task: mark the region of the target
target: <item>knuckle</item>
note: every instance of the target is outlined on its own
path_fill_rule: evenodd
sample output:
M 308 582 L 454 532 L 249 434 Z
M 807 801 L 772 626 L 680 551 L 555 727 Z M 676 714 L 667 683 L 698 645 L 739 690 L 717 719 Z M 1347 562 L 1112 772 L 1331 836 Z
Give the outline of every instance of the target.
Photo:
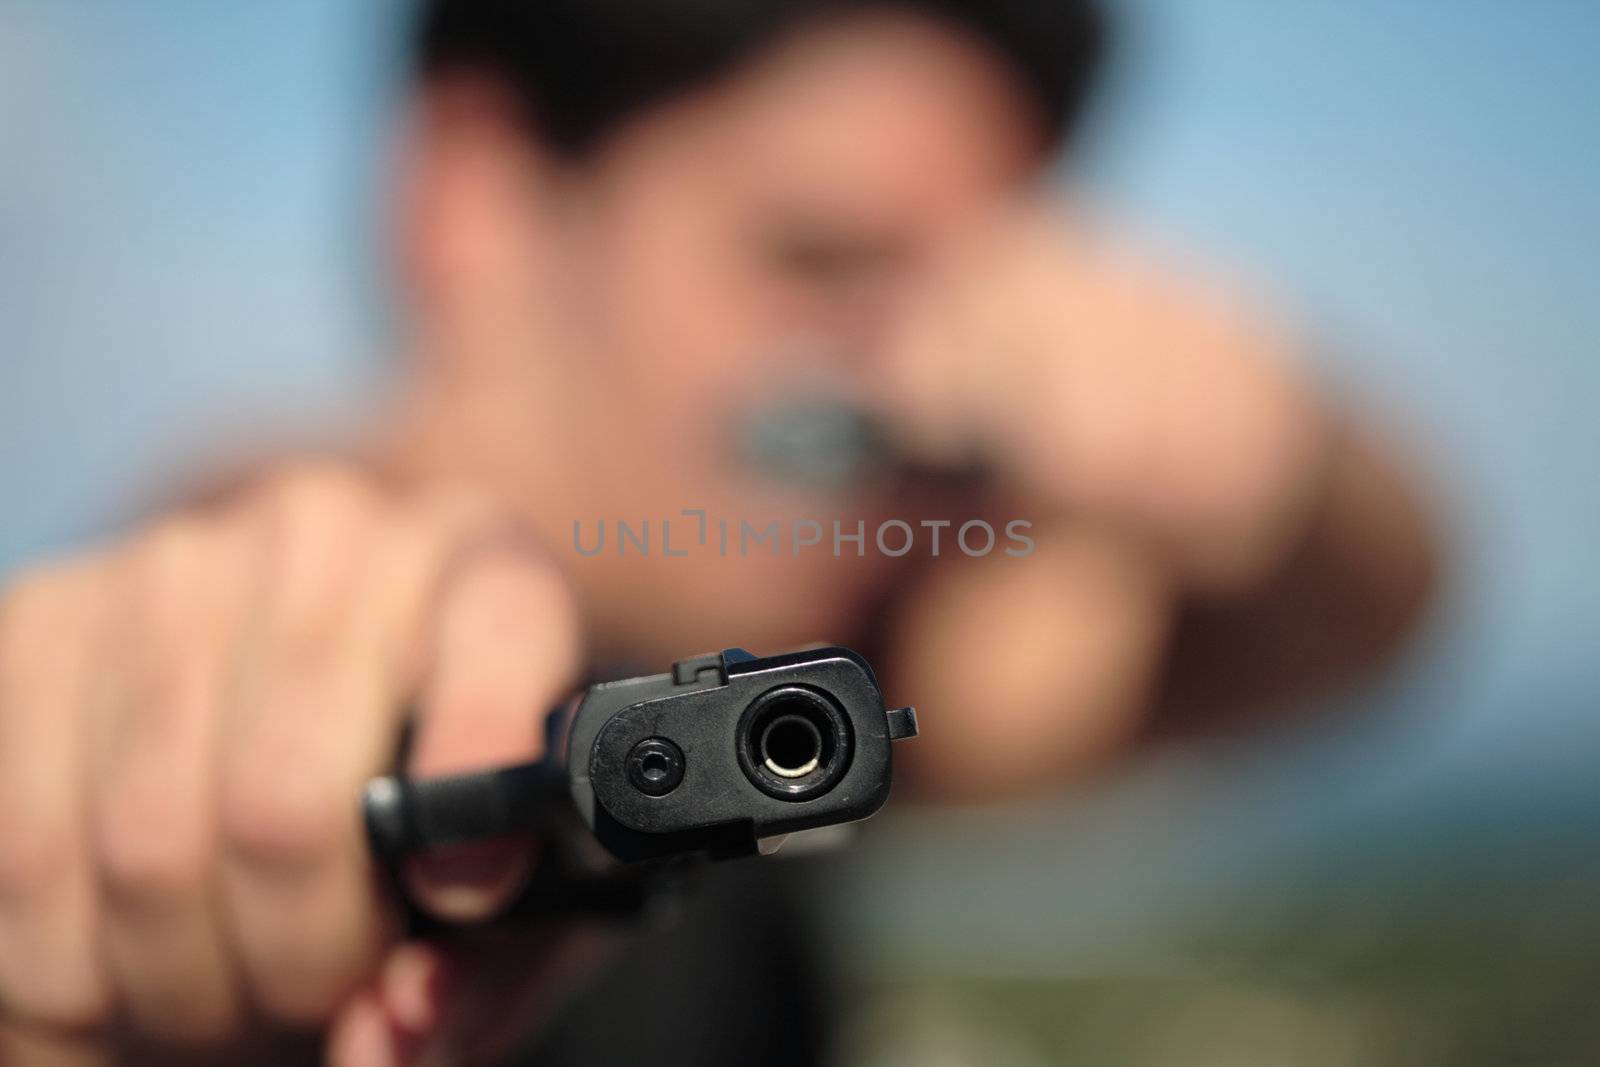
M 12 577 L 0 593 L 0 641 L 8 642 L 33 629 L 58 612 L 76 589 L 81 572 L 80 565 L 69 563 L 53 563 L 25 570 Z
M 52 565 L 23 574 L 0 596 L 0 716 L 29 715 L 31 709 L 22 702 L 33 699 L 41 687 L 54 691 L 71 664 L 77 664 L 101 636 L 109 603 L 104 575 L 106 560 L 98 559 Z
M 134 569 L 142 576 L 156 581 L 169 580 L 171 576 L 185 573 L 206 546 L 205 528 L 198 519 L 184 517 L 174 517 L 160 521 L 143 532 L 133 544 L 130 553 Z
M 53 818 L 26 797 L 8 795 L 0 797 L 0 859 L 0 902 L 32 898 L 47 894 L 70 878 L 76 859 L 73 834 L 68 820 Z
M 38 611 L 39 605 L 46 602 L 54 585 L 41 571 L 33 570 L 14 575 L 0 591 L 0 636 L 11 636 Z
M 408 499 L 411 510 L 421 515 L 437 517 L 444 525 L 462 528 L 477 528 L 493 522 L 504 510 L 490 495 L 471 487 L 457 484 L 430 484 L 415 490 Z
M 461 558 L 454 580 L 457 585 L 470 587 L 480 595 L 474 599 L 506 615 L 505 622 L 517 622 L 520 617 L 554 618 L 575 605 L 564 575 L 541 554 L 531 554 L 518 545 L 489 544 L 478 547 Z
M 41 963 L 36 958 L 0 962 L 0 1015 L 15 1020 L 36 1033 L 75 1042 L 102 1036 L 114 1023 L 116 1014 L 111 993 L 102 977 L 83 973 L 84 967 L 63 968 Z M 12 1063 L 3 1057 L 5 1048 L 0 1044 L 0 1062 Z M 57 1063 L 53 1058 L 43 1063 Z
M 216 716 L 215 697 L 218 684 L 215 661 L 206 653 L 191 655 L 157 653 L 136 672 L 138 676 L 129 683 L 132 704 L 130 718 L 145 751 L 181 743 L 202 723 Z
M 106 791 L 94 812 L 94 842 L 98 873 L 111 899 L 145 905 L 188 900 L 204 894 L 208 878 L 210 853 L 199 809 L 162 782 L 147 781 L 138 785 L 123 783 Z
M 343 822 L 341 806 L 355 807 L 353 799 L 340 797 L 340 791 L 307 760 L 282 761 L 254 758 L 234 768 L 222 784 L 219 819 L 224 849 L 244 864 L 299 868 L 316 866 L 340 846 Z
M 175 610 L 192 610 L 196 604 L 214 593 L 217 576 L 212 565 L 216 555 L 217 539 L 213 524 L 194 517 L 185 516 L 165 519 L 145 530 L 127 549 L 120 562 L 125 593 L 133 599 L 132 608 L 143 616 L 159 619 L 172 617 Z
M 519 519 L 502 514 L 457 544 L 452 560 L 452 578 L 468 580 L 489 571 L 515 578 L 514 596 L 506 599 L 556 608 L 571 601 L 570 589 L 566 576 L 535 532 Z
M 349 593 L 360 574 L 367 569 L 382 503 L 375 489 L 350 473 L 341 471 L 317 472 L 287 479 L 277 487 L 268 521 L 265 577 L 275 610 L 270 612 L 269 634 L 293 641 L 304 638 L 313 643 L 341 621 Z
M 308 463 L 293 468 L 275 477 L 268 487 L 269 508 L 274 520 L 293 529 L 301 528 L 308 521 L 319 527 L 341 520 L 351 521 L 377 506 L 379 498 L 376 486 L 352 468 L 334 463 Z
M 167 519 L 147 530 L 130 546 L 122 564 L 123 595 L 128 599 L 124 623 L 136 629 L 135 638 L 156 634 L 174 636 L 193 632 L 200 621 L 199 608 L 216 594 L 220 577 L 211 570 L 214 541 L 208 528 L 196 519 Z
M 280 979 L 263 978 L 258 983 L 256 997 L 266 1015 L 276 1023 L 297 1029 L 313 1029 L 325 1026 L 349 995 L 348 987 L 355 984 L 353 980 L 342 981 L 335 985 L 318 976 L 317 984 L 313 984 L 292 974 Z
M 518 512 L 490 494 L 469 486 L 447 484 L 429 486 L 417 491 L 408 501 L 408 513 L 417 516 L 447 542 L 470 545 L 482 543 L 522 546 L 531 556 L 545 557 L 542 544 L 532 523 Z
M 286 584 L 281 585 L 256 634 L 259 647 L 253 652 L 258 662 L 254 672 L 262 675 L 265 688 L 314 691 L 316 682 L 334 673 L 354 606 L 348 598 L 320 588 L 320 583 L 308 583 L 308 587 L 297 591 Z M 280 679 L 308 679 L 294 684 Z

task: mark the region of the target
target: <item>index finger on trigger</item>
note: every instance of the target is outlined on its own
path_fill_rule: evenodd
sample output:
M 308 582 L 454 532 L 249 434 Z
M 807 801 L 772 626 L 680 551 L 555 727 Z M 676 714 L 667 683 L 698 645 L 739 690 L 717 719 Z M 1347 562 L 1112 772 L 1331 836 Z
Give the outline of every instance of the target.
M 507 538 L 471 546 L 453 561 L 442 582 L 432 638 L 431 663 L 422 687 L 418 720 L 407 774 L 419 778 L 459 774 L 534 760 L 543 754 L 545 715 L 576 684 L 581 660 L 577 614 L 561 573 L 525 542 Z M 448 846 L 413 858 L 406 868 L 410 887 L 419 904 L 442 919 L 465 922 L 487 917 L 511 898 L 535 859 L 536 843 L 525 838 Z

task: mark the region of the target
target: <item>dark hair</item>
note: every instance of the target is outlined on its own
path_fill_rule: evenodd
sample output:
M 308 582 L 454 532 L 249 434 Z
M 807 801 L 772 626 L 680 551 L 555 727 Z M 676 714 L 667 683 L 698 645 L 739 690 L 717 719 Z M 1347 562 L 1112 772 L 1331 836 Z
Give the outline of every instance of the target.
M 423 76 L 458 70 L 479 70 L 503 79 L 512 87 L 542 140 L 560 150 L 579 154 L 643 108 L 702 85 L 730 71 L 784 33 L 819 17 L 871 10 L 905 11 L 937 18 L 976 35 L 1010 63 L 1034 100 L 1050 141 L 1062 141 L 1074 127 L 1104 49 L 1104 28 L 1094 0 L 426 0 L 418 51 Z

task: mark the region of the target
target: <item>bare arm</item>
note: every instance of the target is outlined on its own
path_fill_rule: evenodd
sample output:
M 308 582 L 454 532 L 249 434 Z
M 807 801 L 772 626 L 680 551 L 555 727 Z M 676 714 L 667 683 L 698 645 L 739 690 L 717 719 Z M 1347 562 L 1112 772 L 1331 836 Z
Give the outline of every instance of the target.
M 1216 600 L 1193 598 L 1179 602 L 1169 647 L 1153 699 L 1149 728 L 1159 734 L 1224 725 L 1334 689 L 1384 666 L 1416 628 L 1434 594 L 1439 577 L 1440 547 L 1429 516 L 1402 473 L 1368 440 L 1347 435 L 1336 442 L 1322 495 L 1302 542 L 1267 580 L 1235 597 Z
M 935 559 L 900 601 L 890 641 L 893 680 L 927 710 L 928 729 L 913 758 L 924 783 L 942 794 L 977 797 L 1014 793 L 1097 768 L 1157 737 L 1242 722 L 1361 678 L 1379 668 L 1416 626 L 1436 582 L 1438 551 L 1422 497 L 1374 439 L 1328 408 L 1293 366 L 1289 342 L 1255 318 L 1195 287 L 1135 267 L 1047 221 L 1032 218 L 980 247 L 914 321 L 891 369 L 908 441 L 933 456 L 977 441 L 999 462 L 994 507 L 1035 521 L 1037 550 L 1026 559 Z

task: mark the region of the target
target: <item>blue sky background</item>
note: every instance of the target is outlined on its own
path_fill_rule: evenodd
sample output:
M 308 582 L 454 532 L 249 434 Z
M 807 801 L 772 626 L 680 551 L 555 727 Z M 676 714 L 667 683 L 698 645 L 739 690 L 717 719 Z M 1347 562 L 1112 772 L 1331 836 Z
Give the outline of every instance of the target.
M 1332 382 L 1391 416 L 1439 481 L 1455 526 L 1461 577 L 1429 640 L 1380 700 L 1397 711 L 1242 756 L 1234 774 L 1202 773 L 1221 800 L 1181 805 L 1215 832 L 1186 839 L 1217 844 L 1245 809 L 1315 834 L 1434 805 L 1491 801 L 1507 812 L 1600 811 L 1591 783 L 1600 751 L 1600 418 L 1600 124 L 1594 46 L 1600 39 L 1600 5 L 1579 1 L 1129 0 L 1115 5 L 1123 46 L 1081 165 L 1101 200 L 1151 239 L 1228 263 L 1286 304 L 1325 342 L 1318 358 Z M 153 471 L 172 470 L 245 426 L 333 417 L 382 379 L 381 272 L 375 267 L 384 125 L 391 117 L 401 6 L 376 0 L 277 0 L 269 5 L 183 0 L 0 2 L 0 570 L 95 533 L 150 491 Z M 1186 763 L 1129 788 L 1159 811 Z

